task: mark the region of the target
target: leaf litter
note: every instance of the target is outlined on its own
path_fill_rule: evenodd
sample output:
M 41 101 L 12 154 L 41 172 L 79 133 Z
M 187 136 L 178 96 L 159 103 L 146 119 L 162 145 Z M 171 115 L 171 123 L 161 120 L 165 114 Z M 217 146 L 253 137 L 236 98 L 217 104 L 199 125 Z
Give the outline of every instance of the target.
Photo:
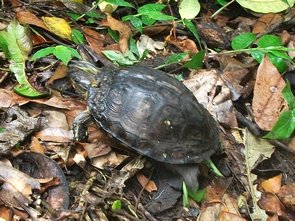
M 1 123 L 1 155 L 4 160 L 13 162 L 14 167 L 1 163 L 1 192 L 2 202 L 10 202 L 10 210 L 5 203 L 0 206 L 1 216 L 11 220 L 12 216 L 27 219 L 51 218 L 41 207 L 35 197 L 48 202 L 50 207 L 58 210 L 53 216 L 63 219 L 95 217 L 101 220 L 168 220 L 175 218 L 186 220 L 240 220 L 294 220 L 294 137 L 279 142 L 280 149 L 261 138 L 267 132 L 271 130 L 282 112 L 288 107 L 281 93 L 285 86 L 285 78 L 278 70 L 268 53 L 264 53 L 259 65 L 248 53 L 227 54 L 232 38 L 244 32 L 251 32 L 260 36 L 271 33 L 281 37 L 284 45 L 293 48 L 294 35 L 288 25 L 288 21 L 293 19 L 292 10 L 285 14 L 268 13 L 258 17 L 244 11 L 237 16 L 224 11 L 210 20 L 211 4 L 204 4 L 199 15 L 202 19 L 192 20 L 197 28 L 204 45 L 199 45 L 201 41 L 196 41 L 195 36 L 182 25 L 170 21 L 158 22 L 138 14 L 145 35 L 138 34 L 138 26 L 132 26 L 139 20 L 121 21 L 122 13 L 135 13 L 132 8 L 114 7 L 115 12 L 105 14 L 92 6 L 86 4 L 67 1 L 52 3 L 45 7 L 42 3 L 24 8 L 18 1 L 10 1 L 14 8 L 6 8 L 3 14 L 12 13 L 19 22 L 30 26 L 32 36 L 41 36 L 43 40 L 38 43 L 33 41 L 35 48 L 60 45 L 75 47 L 71 33 L 73 28 L 79 30 L 85 37 L 88 50 L 98 54 L 97 66 L 104 60 L 103 50 L 115 51 L 123 57 L 117 64 L 127 62 L 138 63 L 155 67 L 155 60 L 176 53 L 188 53 L 185 59 L 178 60 L 162 69 L 177 76 L 181 74 L 184 84 L 190 89 L 201 104 L 205 106 L 220 124 L 221 130 L 220 139 L 224 154 L 215 156 L 213 160 L 225 177 L 221 178 L 214 176 L 208 167 L 202 165 L 200 182 L 202 187 L 206 188 L 204 199 L 199 203 L 189 199 L 188 208 L 182 208 L 179 191 L 173 190 L 162 180 L 158 180 L 149 163 L 133 155 L 99 131 L 95 125 L 91 125 L 88 129 L 89 138 L 87 143 L 73 143 L 72 123 L 76 115 L 87 108 L 85 101 L 54 91 L 50 97 L 34 99 L 23 97 L 11 91 L 15 83 L 9 75 L 4 76 L 0 91 Z M 186 69 L 185 62 L 203 48 L 207 49 L 203 68 L 195 70 Z M 66 76 L 66 69 L 54 74 L 56 58 L 51 56 L 50 65 L 44 67 L 50 75 L 48 85 Z M 163 206 L 148 204 L 151 198 L 161 186 L 166 185 L 165 191 L 170 191 L 170 198 L 162 200 Z M 40 61 L 27 64 L 26 75 L 35 76 L 42 64 L 49 64 L 44 57 Z M 174 10 L 169 3 L 165 13 L 175 17 Z M 133 49 L 129 40 L 132 35 L 138 50 Z M 8 67 L 3 55 L 0 55 L 1 66 Z M 0 27 L 7 28 L 7 21 L 0 19 Z M 158 15 L 160 20 L 162 13 L 158 11 L 150 16 Z M 255 137 L 245 126 L 255 130 Z M 71 15 L 63 12 L 67 7 L 71 11 Z M 46 7 L 57 9 L 48 13 Z M 288 55 L 292 58 L 293 51 L 288 51 Z M 120 200 L 120 207 L 113 206 Z M 146 209 L 153 208 L 158 214 Z M 55 56 L 63 61 L 64 57 Z M 31 168 L 37 169 L 32 174 Z M 288 69 L 293 70 L 290 63 Z M 1 69 L 0 75 L 6 71 Z M 69 191 L 73 199 L 69 199 Z M 241 6 L 234 6 L 241 10 Z

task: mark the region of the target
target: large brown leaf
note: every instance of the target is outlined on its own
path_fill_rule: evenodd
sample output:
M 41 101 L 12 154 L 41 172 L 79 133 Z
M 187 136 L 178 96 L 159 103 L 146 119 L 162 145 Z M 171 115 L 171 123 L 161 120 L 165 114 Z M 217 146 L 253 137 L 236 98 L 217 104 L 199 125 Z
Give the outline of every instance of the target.
M 254 118 L 259 127 L 264 130 L 268 131 L 272 129 L 286 103 L 282 96 L 282 91 L 285 86 L 285 82 L 276 68 L 270 61 L 266 55 L 262 62 L 259 66 L 257 72 L 257 77 L 254 89 L 254 94 L 252 104 Z

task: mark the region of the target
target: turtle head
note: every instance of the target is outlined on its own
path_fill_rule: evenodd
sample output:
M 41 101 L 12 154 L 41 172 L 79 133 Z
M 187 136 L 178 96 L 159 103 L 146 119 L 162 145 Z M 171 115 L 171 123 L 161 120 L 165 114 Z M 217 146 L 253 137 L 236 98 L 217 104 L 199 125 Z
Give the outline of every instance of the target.
M 78 93 L 82 94 L 86 93 L 89 88 L 93 86 L 97 85 L 96 75 L 100 72 L 98 68 L 92 64 L 88 62 L 84 61 L 73 61 L 69 64 L 68 75 L 68 76 L 72 83 L 72 85 L 76 90 Z

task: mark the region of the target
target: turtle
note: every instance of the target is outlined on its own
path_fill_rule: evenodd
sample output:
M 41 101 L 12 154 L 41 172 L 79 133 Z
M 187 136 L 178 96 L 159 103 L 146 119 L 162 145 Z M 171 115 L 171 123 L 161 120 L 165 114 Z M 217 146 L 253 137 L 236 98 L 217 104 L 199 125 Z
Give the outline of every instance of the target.
M 73 125 L 74 135 L 76 140 L 84 140 L 87 138 L 85 125 L 92 120 L 106 133 L 116 141 L 136 152 L 159 163 L 181 175 L 190 189 L 196 189 L 198 186 L 198 171 L 196 167 L 192 166 L 210 158 L 217 150 L 219 145 L 219 131 L 218 124 L 211 115 L 197 100 L 191 91 L 181 82 L 164 72 L 145 66 L 138 66 L 103 69 L 96 68 L 92 65 L 85 62 L 80 64 L 75 63 L 70 65 L 70 79 L 79 85 L 79 90 L 87 90 L 87 104 L 88 110 L 79 114 L 75 119 Z M 88 74 L 81 74 L 81 72 L 93 72 L 96 75 Z M 87 66 L 91 67 L 87 71 Z

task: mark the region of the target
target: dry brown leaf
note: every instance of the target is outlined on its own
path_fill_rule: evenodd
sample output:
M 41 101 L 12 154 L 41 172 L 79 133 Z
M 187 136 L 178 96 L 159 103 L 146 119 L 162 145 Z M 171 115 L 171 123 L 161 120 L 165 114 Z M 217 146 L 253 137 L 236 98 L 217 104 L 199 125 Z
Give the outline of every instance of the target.
M 269 14 L 265 14 L 260 17 L 254 25 L 252 32 L 252 33 L 256 34 L 263 33 L 268 33 L 276 27 L 277 27 L 283 22 L 283 18 L 280 14 L 276 13 L 277 14 L 270 13 Z
M 85 27 L 82 28 L 84 35 L 89 45 L 92 50 L 99 54 L 101 54 L 105 44 L 106 40 L 104 35 L 100 34 L 97 32 L 89 28 Z
M 40 154 L 44 154 L 46 150 L 44 146 L 41 143 L 34 135 L 31 140 L 31 146 L 30 150 L 33 152 L 40 153 Z
M 237 122 L 234 108 L 231 99 L 230 90 L 226 87 L 224 83 L 220 78 L 217 70 L 213 69 L 209 70 L 199 70 L 192 73 L 194 74 L 192 78 L 184 81 L 185 86 L 191 90 L 199 102 L 201 104 L 221 123 L 223 123 L 232 127 L 237 127 Z M 216 96 L 216 89 L 219 85 L 221 89 L 220 91 Z
M 252 104 L 254 118 L 259 127 L 264 130 L 268 131 L 272 129 L 284 107 L 288 106 L 282 96 L 282 91 L 285 86 L 285 82 L 281 76 L 279 72 L 273 64 L 272 64 L 266 55 L 263 60 L 259 66 L 257 72 L 256 82 L 254 88 L 254 94 Z
M 107 14 L 107 22 L 101 24 L 107 26 L 108 26 L 113 30 L 118 31 L 120 36 L 119 43 L 120 49 L 122 53 L 126 53 L 128 50 L 128 41 L 132 34 L 132 32 L 128 25 L 125 23 L 114 18 L 109 14 Z
M 149 192 L 157 191 L 157 187 L 154 181 L 150 180 L 145 176 L 142 174 L 137 174 L 137 179 L 139 183 L 140 183 L 143 188 Z
M 70 131 L 59 128 L 47 128 L 43 130 L 36 133 L 35 136 L 43 141 L 60 142 L 71 142 L 73 139 L 73 135 Z
M 6 221 L 10 221 L 14 219 L 12 219 L 13 212 L 12 214 L 12 209 L 7 207 L 1 206 L 0 209 L 0 220 Z
M 43 22 L 44 20 L 45 25 L 51 32 L 60 37 L 71 41 L 72 37 L 71 36 L 72 34 L 72 30 L 67 21 L 62 18 L 54 17 L 42 17 Z
M 186 52 L 190 52 L 194 53 L 194 54 L 198 52 L 198 49 L 194 41 L 185 37 L 177 37 L 176 39 L 171 35 L 170 35 L 165 38 L 165 41 L 175 46 L 181 50 L 181 51 Z
M 270 193 L 263 193 L 259 201 L 258 202 L 259 207 L 263 209 L 267 212 L 269 212 L 272 214 L 276 214 L 280 216 L 284 214 L 282 207 L 282 205 L 280 202 L 280 201 L 274 194 Z
M 28 11 L 21 11 L 16 13 L 16 17 L 19 22 L 23 24 L 33 25 L 44 29 L 46 30 L 50 30 L 45 26 L 44 22 L 35 15 L 32 13 Z
M 295 212 L 295 183 L 291 183 L 287 185 L 286 185 L 281 188 L 277 194 L 282 203 L 288 208 Z
M 264 191 L 272 193 L 276 193 L 280 190 L 282 181 L 282 175 L 280 174 L 276 176 L 269 179 L 265 180 L 260 184 Z
M 245 219 L 240 216 L 239 215 L 224 211 L 222 211 L 220 215 L 219 221 L 246 221 L 246 219 Z

